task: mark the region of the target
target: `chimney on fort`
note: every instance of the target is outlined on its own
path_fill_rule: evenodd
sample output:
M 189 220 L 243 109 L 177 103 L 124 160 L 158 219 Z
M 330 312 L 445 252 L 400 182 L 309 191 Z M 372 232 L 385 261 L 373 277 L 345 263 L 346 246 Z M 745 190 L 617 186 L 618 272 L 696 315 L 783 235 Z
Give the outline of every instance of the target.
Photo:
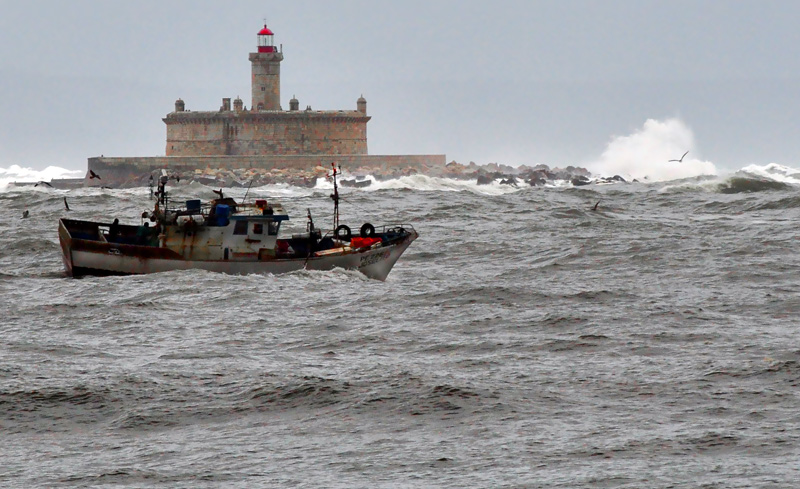
M 280 63 L 283 59 L 282 53 L 275 47 L 273 39 L 274 34 L 266 25 L 257 33 L 257 52 L 249 55 L 252 66 L 252 110 L 280 110 Z

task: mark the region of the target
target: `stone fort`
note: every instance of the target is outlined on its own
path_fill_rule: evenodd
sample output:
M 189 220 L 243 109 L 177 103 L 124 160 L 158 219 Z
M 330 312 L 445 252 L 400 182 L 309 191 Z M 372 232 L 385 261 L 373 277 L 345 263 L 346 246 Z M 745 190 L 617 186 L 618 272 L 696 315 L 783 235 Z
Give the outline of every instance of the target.
M 166 157 L 94 157 L 88 159 L 88 169 L 105 176 L 102 185 L 135 185 L 139 180 L 148 178 L 152 171 L 162 169 L 184 173 L 206 168 L 242 169 L 246 168 L 303 170 L 321 166 L 328 167 L 333 160 L 351 169 L 362 167 L 385 171 L 395 168 L 423 169 L 427 167 L 444 167 L 446 155 L 369 155 L 367 143 L 367 103 L 363 96 L 357 99 L 355 110 L 311 110 L 310 106 L 301 110 L 297 98 L 290 99 L 288 111 L 281 107 L 280 65 L 284 58 L 282 46 L 275 46 L 273 31 L 266 26 L 257 33 L 257 50 L 249 55 L 251 66 L 251 104 L 248 109 L 240 98 L 223 98 L 218 111 L 187 111 L 185 102 L 178 98 L 173 111 L 162 120 L 166 125 Z M 94 180 L 90 185 L 100 185 Z

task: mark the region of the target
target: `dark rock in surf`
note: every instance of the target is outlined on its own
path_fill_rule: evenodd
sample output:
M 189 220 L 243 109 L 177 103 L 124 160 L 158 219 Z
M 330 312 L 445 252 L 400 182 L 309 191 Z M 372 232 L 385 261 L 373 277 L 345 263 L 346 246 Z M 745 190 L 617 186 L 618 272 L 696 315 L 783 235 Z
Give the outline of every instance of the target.
M 500 182 L 501 185 L 510 185 L 516 187 L 518 186 L 518 182 L 516 178 L 514 176 L 510 176 L 507 178 L 503 178 Z
M 570 181 L 573 186 L 583 186 L 591 184 L 593 182 L 588 178 L 587 177 L 580 175 L 582 176 L 577 176 L 572 178 Z
M 482 174 L 477 176 L 477 185 L 486 185 L 491 184 L 494 180 L 493 176 L 484 174 Z
M 365 179 L 366 180 L 350 179 L 348 180 L 341 180 L 340 183 L 342 186 L 347 187 L 363 188 L 367 187 L 371 185 L 371 180 Z

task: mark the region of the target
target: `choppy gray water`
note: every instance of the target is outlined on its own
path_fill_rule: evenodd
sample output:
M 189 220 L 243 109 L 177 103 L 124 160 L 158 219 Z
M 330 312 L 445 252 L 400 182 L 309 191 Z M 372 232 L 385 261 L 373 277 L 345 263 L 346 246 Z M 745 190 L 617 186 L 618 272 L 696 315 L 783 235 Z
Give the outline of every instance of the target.
M 56 231 L 66 195 L 74 218 L 130 219 L 151 206 L 146 190 L 0 191 L 0 315 L 0 487 L 67 487 L 248 488 L 261 487 L 501 487 L 678 488 L 795 487 L 800 479 L 800 334 L 797 327 L 800 308 L 800 188 L 732 180 L 664 185 L 623 184 L 577 188 L 532 188 L 496 195 L 436 190 L 351 191 L 342 209 L 347 223 L 400 221 L 414 224 L 420 235 L 384 283 L 349 272 L 300 273 L 278 276 L 227 276 L 202 272 L 179 272 L 136 277 L 64 279 Z M 281 201 L 301 228 L 307 206 L 322 221 L 330 212 L 326 191 L 285 191 Z M 182 197 L 213 198 L 209 188 L 181 188 Z

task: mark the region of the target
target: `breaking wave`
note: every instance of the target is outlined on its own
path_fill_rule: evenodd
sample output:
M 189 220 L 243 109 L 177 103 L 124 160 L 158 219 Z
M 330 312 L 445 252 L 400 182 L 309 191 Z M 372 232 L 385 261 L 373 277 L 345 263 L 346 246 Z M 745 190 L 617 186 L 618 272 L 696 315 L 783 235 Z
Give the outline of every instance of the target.
M 668 182 L 661 188 L 661 192 L 692 191 L 699 190 L 714 193 L 733 194 L 791 190 L 800 187 L 800 171 L 773 163 L 765 165 L 750 165 L 735 172 L 723 176 L 705 177 L 699 177 Z
M 794 189 L 800 186 L 800 171 L 792 168 L 774 163 L 761 166 L 753 164 L 743 168 L 719 184 L 717 190 L 721 193 L 748 193 L 768 191 L 782 191 Z
M 85 172 L 82 170 L 69 170 L 64 168 L 53 166 L 49 166 L 43 170 L 36 170 L 16 165 L 12 165 L 7 168 L 0 168 L 0 190 L 4 189 L 10 184 L 16 182 L 33 182 L 44 181 L 48 182 L 53 179 L 72 178 L 80 178 Z
M 744 175 L 764 179 L 768 179 L 773 181 L 796 185 L 800 185 L 800 170 L 795 169 L 774 163 L 763 166 L 750 165 L 741 169 L 738 173 Z
M 740 193 L 788 190 L 800 185 L 800 170 L 775 163 L 761 165 L 752 164 L 722 176 L 713 163 L 692 156 L 695 146 L 693 133 L 684 123 L 676 119 L 661 121 L 651 119 L 646 121 L 641 129 L 627 136 L 616 137 L 609 142 L 605 150 L 597 161 L 584 165 L 593 173 L 588 183 L 618 183 L 607 179 L 615 175 L 621 176 L 628 182 L 637 181 L 647 184 L 663 184 L 662 191 L 691 191 L 698 190 L 723 193 Z M 475 178 L 452 178 L 419 174 L 383 179 L 370 175 L 353 175 L 344 173 L 339 190 L 344 193 L 389 190 L 407 190 L 427 192 L 467 192 L 480 195 L 495 196 L 510 194 L 531 187 L 520 178 L 517 185 L 501 183 L 501 179 L 479 184 Z M 55 190 L 45 186 L 13 186 L 15 182 L 49 182 L 54 179 L 80 178 L 84 172 L 53 166 L 40 170 L 14 165 L 0 169 L 0 193 L 7 191 L 44 191 Z M 226 193 L 236 198 L 251 197 L 309 197 L 315 194 L 332 190 L 332 181 L 319 177 L 313 187 L 299 187 L 286 184 L 274 184 L 251 188 L 226 188 Z M 65 191 L 74 196 L 121 195 L 139 195 L 150 190 L 144 187 L 128 189 L 78 188 Z M 186 185 L 176 186 L 173 190 L 176 196 L 194 198 L 198 192 L 213 187 L 194 181 Z M 548 181 L 543 187 L 569 187 L 573 185 L 569 180 Z M 682 162 L 668 160 L 680 159 L 685 152 Z
M 423 191 L 436 191 L 453 192 L 468 191 L 476 194 L 493 195 L 501 195 L 515 192 L 528 185 L 517 186 L 502 184 L 497 180 L 487 184 L 477 184 L 476 179 L 458 179 L 438 177 L 417 174 L 415 175 L 405 176 L 394 179 L 380 180 L 371 175 L 366 175 L 365 180 L 371 181 L 369 185 L 358 190 L 372 191 L 392 189 L 394 190 L 403 189 Z M 328 190 L 333 188 L 332 182 L 325 179 L 318 179 L 315 189 L 321 189 Z M 343 190 L 348 188 L 339 186 Z
M 778 191 L 791 189 L 792 185 L 782 182 L 768 179 L 754 178 L 750 178 L 738 176 L 733 176 L 723 182 L 718 184 L 718 192 L 726 194 L 745 193 L 749 193 L 767 191 Z
M 589 170 L 603 176 L 619 175 L 629 180 L 637 179 L 652 182 L 662 182 L 707 175 L 717 175 L 717 170 L 714 164 L 695 157 L 695 142 L 691 129 L 678 119 L 670 119 L 663 121 L 648 119 L 641 129 L 627 136 L 619 136 L 612 139 L 598 160 L 587 165 Z M 669 161 L 681 158 L 683 161 Z

